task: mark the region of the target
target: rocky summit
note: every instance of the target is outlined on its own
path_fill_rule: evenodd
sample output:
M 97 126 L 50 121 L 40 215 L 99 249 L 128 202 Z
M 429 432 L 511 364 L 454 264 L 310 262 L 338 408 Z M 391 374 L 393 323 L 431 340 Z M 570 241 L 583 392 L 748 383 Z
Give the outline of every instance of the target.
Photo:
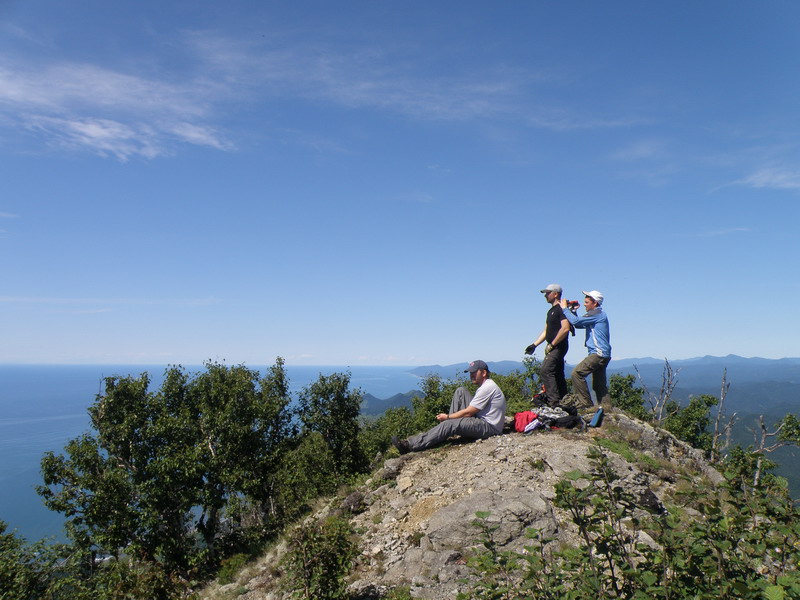
M 334 513 L 348 516 L 359 537 L 359 560 L 349 579 L 352 598 L 383 598 L 392 588 L 407 587 L 414 598 L 453 599 L 468 586 L 472 574 L 465 561 L 478 544 L 480 532 L 473 523 L 478 511 L 488 513 L 487 522 L 495 528 L 493 537 L 502 549 L 522 550 L 531 541 L 524 535 L 529 528 L 536 528 L 558 545 L 577 543 L 576 530 L 566 513 L 554 506 L 555 487 L 567 474 L 577 470 L 588 472 L 591 467 L 587 454 L 592 444 L 604 447 L 622 487 L 636 499 L 636 509 L 643 515 L 663 512 L 677 486 L 686 485 L 680 474 L 689 475 L 695 484 L 712 488 L 723 479 L 704 459 L 701 453 L 667 433 L 612 410 L 598 429 L 538 431 L 527 435 L 511 432 L 479 442 L 450 444 L 443 447 L 386 460 L 356 492 L 331 500 L 309 519 L 320 519 Z M 236 583 L 210 586 L 202 596 L 207 599 L 278 600 L 289 596 L 280 586 L 281 572 L 277 566 L 286 546 L 280 543 L 258 561 L 241 572 Z M 640 542 L 653 543 L 642 531 Z

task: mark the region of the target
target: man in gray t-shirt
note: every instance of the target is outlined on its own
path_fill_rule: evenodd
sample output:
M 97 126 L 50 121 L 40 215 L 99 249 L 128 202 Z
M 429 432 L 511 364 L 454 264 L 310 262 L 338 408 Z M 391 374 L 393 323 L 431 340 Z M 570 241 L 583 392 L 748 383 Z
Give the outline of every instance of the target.
M 471 381 L 478 386 L 474 397 L 466 387 L 459 387 L 454 393 L 449 412 L 436 415 L 439 424 L 426 432 L 412 436 L 405 440 L 399 440 L 393 436 L 392 441 L 402 455 L 410 451 L 420 451 L 436 445 L 455 435 L 469 439 L 484 439 L 502 432 L 505 420 L 506 400 L 501 390 L 492 379 L 488 365 L 483 360 L 477 360 L 470 363 L 465 372 L 470 374 Z

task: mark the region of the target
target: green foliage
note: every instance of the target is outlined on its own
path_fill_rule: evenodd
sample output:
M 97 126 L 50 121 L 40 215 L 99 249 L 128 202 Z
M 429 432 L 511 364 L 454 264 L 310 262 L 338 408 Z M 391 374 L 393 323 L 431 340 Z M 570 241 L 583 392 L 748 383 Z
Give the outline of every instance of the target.
M 647 410 L 644 406 L 645 397 L 643 389 L 635 386 L 636 377 L 631 374 L 626 375 L 614 374 L 609 377 L 609 394 L 612 399 L 613 405 L 630 415 L 645 421 L 652 420 L 652 413 Z
M 615 598 L 666 600 L 762 600 L 766 598 L 800 599 L 800 513 L 784 488 L 772 486 L 747 486 L 743 491 L 736 481 L 711 494 L 690 480 L 680 500 L 700 518 L 687 516 L 690 511 L 653 516 L 641 522 L 637 519 L 634 499 L 617 484 L 618 477 L 603 453 L 597 449 L 590 450 L 591 473 L 572 472 L 557 484 L 555 505 L 568 513 L 583 542 L 576 547 L 546 550 L 550 542 L 533 529 L 528 533 L 534 542 L 521 553 L 501 550 L 492 538 L 493 529 L 487 513 L 477 513 L 483 549 L 468 562 L 479 579 L 462 598 L 499 598 L 519 600 L 526 598 L 562 599 Z M 641 543 L 637 532 L 646 530 L 656 544 Z
M 187 598 L 187 583 L 176 574 L 167 572 L 161 564 L 150 561 L 138 561 L 127 559 L 111 560 L 100 569 L 93 578 L 81 582 L 85 592 L 85 600 L 95 600 L 99 598 L 106 600 L 136 600 L 144 598 L 162 600 L 182 600 Z M 65 600 L 72 597 L 64 596 Z
M 207 363 L 204 371 L 191 377 L 179 367 L 168 368 L 161 389 L 151 392 L 149 375 L 107 378 L 104 392 L 89 409 L 93 431 L 68 442 L 63 455 L 48 453 L 41 459 L 44 484 L 37 489 L 48 507 L 64 514 L 73 547 L 29 546 L 0 530 L 3 581 L 13 586 L 13 597 L 81 600 L 184 597 L 194 581 L 212 574 L 227 555 L 218 576 L 228 579 L 254 549 L 304 512 L 316 497 L 333 492 L 340 484 L 365 469 L 366 461 L 359 434 L 360 391 L 349 391 L 350 374 L 336 374 L 321 378 L 301 392 L 298 413 L 290 408 L 291 396 L 282 358 L 263 377 L 249 368 Z M 322 533 L 323 542 L 335 539 L 339 529 L 333 526 Z M 110 559 L 96 564 L 91 557 L 101 553 L 111 554 Z
M 42 589 L 42 564 L 38 561 L 34 551 L 24 541 L 13 533 L 6 532 L 7 526 L 6 522 L 0 521 L 0 598 L 25 600 L 40 597 Z
M 239 553 L 231 556 L 222 561 L 217 574 L 217 579 L 220 584 L 225 585 L 233 582 L 243 566 L 249 562 L 250 558 L 249 554 Z
M 406 586 L 402 586 L 391 589 L 385 597 L 386 600 L 412 600 L 411 592 L 410 587 Z
M 669 401 L 665 406 L 667 417 L 662 421 L 661 425 L 680 439 L 690 444 L 694 447 L 707 451 L 711 451 L 712 435 L 708 430 L 711 420 L 709 411 L 711 407 L 718 405 L 718 399 L 712 395 L 704 394 L 691 397 L 688 405 L 682 407 L 674 401 Z
M 30 545 L 11 534 L 5 533 L 5 524 L 0 521 L 0 600 L 115 600 L 144 598 L 162 600 L 176 600 L 187 597 L 185 583 L 154 562 L 138 561 L 128 558 L 96 561 L 94 555 L 77 550 L 67 545 L 38 542 Z
M 507 414 L 512 415 L 517 412 L 528 410 L 531 408 L 531 400 L 534 394 L 534 384 L 531 379 L 531 374 L 518 371 L 513 371 L 506 375 L 492 374 L 492 378 L 497 384 L 503 392 L 507 402 Z
M 334 456 L 334 471 L 342 476 L 363 472 L 366 468 L 368 462 L 361 447 L 359 418 L 362 395 L 359 390 L 349 390 L 350 374 L 335 373 L 329 376 L 320 375 L 318 381 L 304 388 L 299 397 L 299 416 L 306 432 L 317 432 L 323 437 Z
M 778 425 L 779 432 L 778 435 L 778 441 L 786 444 L 790 444 L 800 446 L 800 421 L 795 415 L 790 413 L 784 416 L 780 421 Z
M 453 394 L 458 387 L 469 384 L 463 379 L 449 380 L 445 381 L 439 376 L 435 374 L 429 374 L 422 379 L 422 396 L 412 398 L 413 416 L 413 432 L 425 431 L 436 424 L 436 414 L 448 412 Z
M 384 414 L 377 418 L 362 423 L 361 432 L 361 442 L 365 455 L 371 458 L 384 451 L 390 446 L 392 437 L 405 438 L 417 432 L 413 412 L 405 407 L 388 408 Z
M 643 471 L 656 472 L 660 466 L 658 462 L 648 455 L 634 450 L 626 441 L 601 436 L 594 440 L 597 445 L 607 449 L 621 456 L 630 463 L 635 464 L 640 467 Z
M 760 453 L 753 451 L 752 447 L 747 449 L 737 446 L 730 451 L 721 464 L 726 479 L 732 482 L 739 489 L 745 489 L 750 485 L 759 466 L 759 461 L 761 461 L 761 468 L 772 469 L 777 465 L 773 462 L 765 462 Z M 766 479 L 761 481 L 766 484 Z
M 707 451 L 711 450 L 713 435 L 708 431 L 711 420 L 710 408 L 718 404 L 718 399 L 708 394 L 691 397 L 688 404 L 684 406 L 673 400 L 666 399 L 663 406 L 663 412 L 666 416 L 657 422 L 655 413 L 656 405 L 647 410 L 644 405 L 646 391 L 635 385 L 636 378 L 631 374 L 625 375 L 615 374 L 610 377 L 609 392 L 614 406 L 632 416 L 648 422 L 653 422 L 674 434 L 678 438 L 697 448 Z
M 278 485 L 274 508 L 281 514 L 284 524 L 304 513 L 309 507 L 309 503 L 319 496 L 333 493 L 341 482 L 341 478 L 337 473 L 335 456 L 322 435 L 317 432 L 310 432 L 302 437 L 297 447 L 287 453 L 277 474 Z
M 67 532 L 81 551 L 99 549 L 118 557 L 121 550 L 137 564 L 147 564 L 148 573 L 166 572 L 168 580 L 189 575 L 214 564 L 232 526 L 225 533 L 219 528 L 228 508 L 246 495 L 262 515 L 261 524 L 270 517 L 267 511 L 276 492 L 276 473 L 294 435 L 283 361 L 279 358 L 265 378 L 242 366 L 228 367 L 208 362 L 205 372 L 192 379 L 179 367 L 169 368 L 159 392 L 149 392 L 149 376 L 107 378 L 105 392 L 89 409 L 95 434 L 86 434 L 67 443 L 65 455 L 46 454 L 42 460 L 44 484 L 38 490 L 48 508 L 65 514 Z
M 346 577 L 353 565 L 357 554 L 357 543 L 352 539 L 354 535 L 348 521 L 333 517 L 324 521 L 301 525 L 291 532 L 288 541 L 288 551 L 282 563 L 292 597 L 310 600 L 330 600 L 346 598 Z

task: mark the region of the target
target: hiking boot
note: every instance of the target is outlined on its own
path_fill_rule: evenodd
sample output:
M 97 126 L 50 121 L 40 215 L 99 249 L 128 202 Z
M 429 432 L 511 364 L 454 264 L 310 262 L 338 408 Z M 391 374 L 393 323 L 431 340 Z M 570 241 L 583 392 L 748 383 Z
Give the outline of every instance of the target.
M 401 440 L 394 436 L 390 439 L 395 448 L 398 450 L 401 455 L 403 455 L 411 451 L 409 443 L 407 440 Z
M 533 396 L 532 401 L 533 405 L 537 407 L 544 406 L 549 406 L 547 399 L 546 394 L 542 392 Z
M 578 397 L 573 394 L 567 394 L 560 400 L 559 405 L 564 408 L 569 407 L 577 407 L 577 402 L 579 401 Z
M 584 399 L 578 396 L 573 395 L 574 403 L 575 408 L 579 411 L 590 410 L 595 408 L 594 404 L 593 404 L 591 399 Z

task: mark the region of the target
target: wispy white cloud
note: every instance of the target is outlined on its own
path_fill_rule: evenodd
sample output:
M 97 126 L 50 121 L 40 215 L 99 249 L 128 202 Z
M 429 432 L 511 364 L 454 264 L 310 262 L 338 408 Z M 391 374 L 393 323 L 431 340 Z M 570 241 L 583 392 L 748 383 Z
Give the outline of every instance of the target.
M 171 126 L 172 132 L 180 139 L 193 144 L 215 148 L 221 150 L 232 150 L 235 146 L 223 138 L 215 128 L 189 123 L 178 123 Z
M 733 183 L 755 188 L 767 188 L 789 190 L 796 190 L 800 189 L 800 169 L 795 169 L 766 167 L 759 169 L 747 177 Z
M 165 152 L 164 148 L 159 142 L 159 133 L 147 125 L 142 126 L 128 125 L 108 119 L 70 119 L 32 115 L 27 120 L 27 128 L 43 133 L 50 145 L 71 149 L 88 148 L 103 156 L 114 156 L 124 161 L 134 156 L 153 158 Z
M 352 108 L 369 108 L 403 113 L 414 117 L 447 120 L 458 120 L 503 113 L 519 100 L 520 89 L 516 79 L 505 73 L 470 73 L 463 76 L 424 77 L 403 68 L 405 62 L 386 49 L 326 45 L 320 42 L 312 44 L 270 39 L 261 45 L 235 40 L 204 31 L 187 35 L 186 40 L 208 70 L 208 76 L 260 97 L 276 96 L 301 98 L 310 101 L 324 102 Z
M 137 156 L 151 158 L 168 153 L 179 142 L 225 150 L 233 149 L 233 145 L 213 127 L 204 122 L 210 115 L 208 103 L 212 98 L 207 86 L 201 81 L 170 83 L 86 64 L 67 62 L 42 66 L 31 62 L 15 61 L 6 56 L 0 58 L 0 115 L 5 126 L 15 126 L 41 135 L 49 145 L 69 149 L 83 149 L 124 160 Z
M 189 84 L 177 85 L 140 76 L 127 74 L 89 64 L 70 62 L 42 66 L 33 63 L 15 62 L 6 56 L 0 60 L 0 102 L 41 110 L 60 112 L 85 109 L 96 111 L 105 109 L 140 114 L 164 114 L 202 116 L 207 112 L 201 101 L 191 95 L 197 86 Z
M 504 119 L 513 118 L 531 127 L 563 131 L 586 129 L 627 128 L 644 122 L 640 117 L 594 117 L 563 108 L 530 107 L 530 87 L 561 84 L 561 78 L 555 74 L 499 65 L 475 71 L 473 64 L 461 71 L 454 67 L 446 73 L 424 73 L 413 67 L 417 62 L 405 55 L 406 47 L 395 51 L 390 47 L 327 45 L 322 42 L 294 44 L 288 39 L 268 39 L 261 45 L 223 37 L 206 31 L 189 34 L 187 39 L 193 50 L 213 72 L 216 80 L 260 96 L 298 97 L 314 102 L 324 102 L 356 109 L 371 109 L 404 114 L 413 118 L 446 121 L 458 121 L 492 118 Z
M 17 218 L 20 216 L 15 214 L 10 213 L 0 212 L 0 218 Z
M 401 50 L 383 46 L 330 44 L 272 36 L 258 42 L 244 41 L 206 31 L 182 33 L 172 46 L 180 56 L 180 71 L 158 70 L 149 59 L 137 63 L 150 65 L 146 72 L 66 60 L 37 62 L 10 55 L 0 56 L 0 123 L 39 134 L 52 146 L 73 150 L 83 149 L 124 161 L 134 157 L 152 158 L 172 153 L 184 143 L 226 151 L 236 148 L 223 124 L 234 105 L 269 103 L 272 99 L 302 101 L 401 114 L 412 118 L 445 121 L 496 119 L 501 122 L 513 119 L 530 127 L 563 130 L 630 127 L 640 122 L 637 118 L 615 117 L 598 118 L 564 109 L 531 108 L 530 95 L 533 86 L 547 86 L 551 75 L 498 66 L 477 70 L 473 68 L 432 73 L 423 70 Z

